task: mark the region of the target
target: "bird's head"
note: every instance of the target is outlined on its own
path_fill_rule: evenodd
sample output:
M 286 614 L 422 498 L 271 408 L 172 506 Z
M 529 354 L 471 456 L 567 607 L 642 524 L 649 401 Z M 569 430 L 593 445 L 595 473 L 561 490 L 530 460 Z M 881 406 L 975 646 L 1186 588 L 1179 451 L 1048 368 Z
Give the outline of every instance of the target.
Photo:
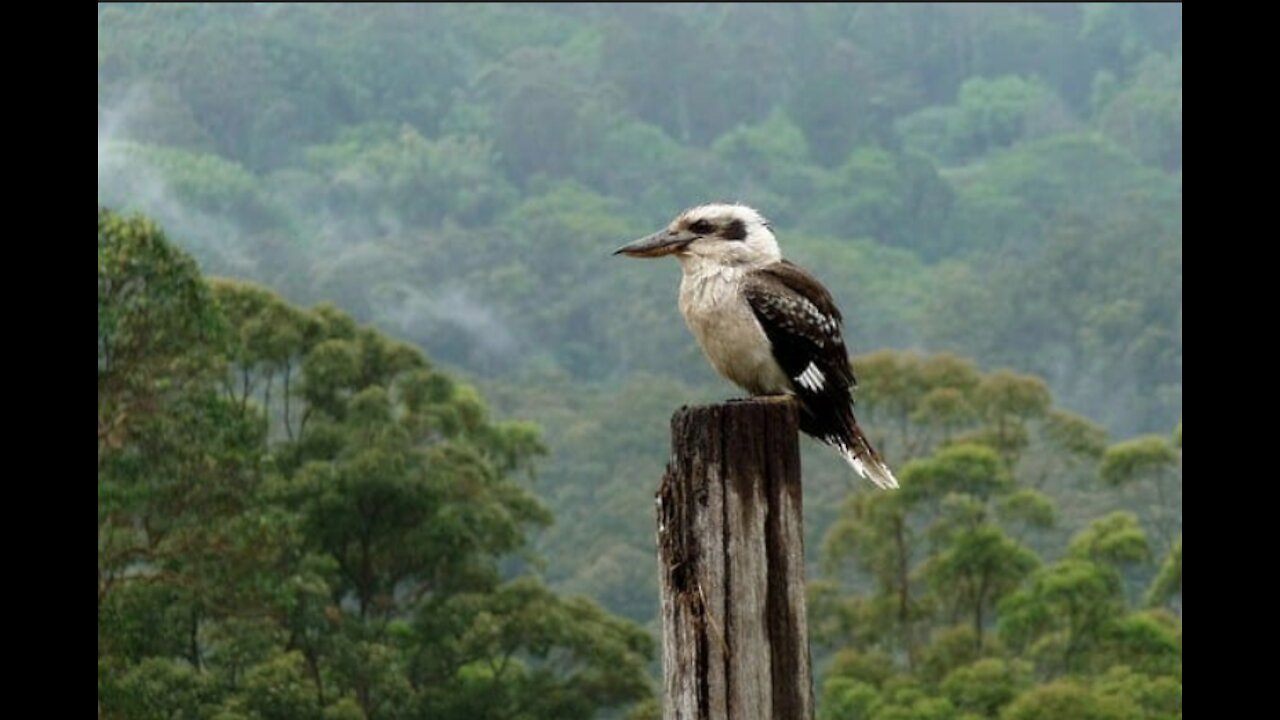
M 697 206 L 684 211 L 662 230 L 621 247 L 613 253 L 633 257 L 648 258 L 674 254 L 683 261 L 696 259 L 723 265 L 763 265 L 782 259 L 779 247 L 767 221 L 758 211 L 745 205 L 716 203 Z

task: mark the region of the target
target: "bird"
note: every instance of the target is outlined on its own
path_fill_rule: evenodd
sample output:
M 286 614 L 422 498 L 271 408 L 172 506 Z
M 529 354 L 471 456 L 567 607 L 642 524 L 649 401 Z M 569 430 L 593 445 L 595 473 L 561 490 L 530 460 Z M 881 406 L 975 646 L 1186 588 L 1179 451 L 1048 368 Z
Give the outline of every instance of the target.
M 618 248 L 613 254 L 637 258 L 676 257 L 682 269 L 678 308 L 710 364 L 719 374 L 755 396 L 788 395 L 799 401 L 801 431 L 836 449 L 857 473 L 882 490 L 899 487 L 895 476 L 858 424 L 853 411 L 852 391 L 856 385 L 842 333 L 843 318 L 830 293 L 810 272 L 784 259 L 770 223 L 755 208 L 735 203 L 706 203 L 682 211 L 666 228 Z

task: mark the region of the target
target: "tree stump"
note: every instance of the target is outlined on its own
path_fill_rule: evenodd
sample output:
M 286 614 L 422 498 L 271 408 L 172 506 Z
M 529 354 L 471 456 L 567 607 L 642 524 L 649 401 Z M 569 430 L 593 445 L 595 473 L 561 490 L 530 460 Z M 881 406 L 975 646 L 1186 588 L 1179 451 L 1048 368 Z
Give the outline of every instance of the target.
M 657 495 L 658 533 L 663 631 L 664 715 L 665 720 L 811 720 L 813 707 L 805 602 L 802 507 L 796 407 L 789 400 L 755 399 L 716 405 L 680 408 L 672 418 L 672 457 Z

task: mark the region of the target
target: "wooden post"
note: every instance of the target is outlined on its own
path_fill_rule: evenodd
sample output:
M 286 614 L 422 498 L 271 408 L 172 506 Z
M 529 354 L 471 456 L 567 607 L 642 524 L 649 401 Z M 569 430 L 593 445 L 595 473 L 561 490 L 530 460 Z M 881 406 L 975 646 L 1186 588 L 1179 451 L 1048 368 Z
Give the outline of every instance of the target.
M 663 631 L 664 715 L 665 720 L 812 720 L 813 708 L 805 601 L 801 490 L 796 411 L 791 401 L 757 399 L 717 405 L 680 408 L 672 418 L 672 457 L 657 495 L 658 533 Z

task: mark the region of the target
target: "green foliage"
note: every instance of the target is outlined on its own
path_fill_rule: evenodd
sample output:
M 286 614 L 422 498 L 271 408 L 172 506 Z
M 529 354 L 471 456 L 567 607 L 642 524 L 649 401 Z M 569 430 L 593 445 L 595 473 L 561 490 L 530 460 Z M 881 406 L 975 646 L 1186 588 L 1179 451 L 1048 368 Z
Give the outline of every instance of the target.
M 939 177 L 938 170 L 929 158 L 913 152 L 894 153 L 875 147 L 857 148 L 829 175 L 820 177 L 812 207 L 803 217 L 814 228 L 824 233 L 848 237 L 871 237 L 883 244 L 910 249 L 928 260 L 950 254 L 944 227 L 952 208 L 954 191 Z
M 985 254 L 980 271 L 959 264 L 946 267 L 947 278 L 929 300 L 928 343 L 999 363 L 1012 364 L 1049 379 L 1059 399 L 1073 406 L 1094 408 L 1089 415 L 1129 434 L 1133 426 L 1115 424 L 1114 403 L 1123 402 L 1130 413 L 1148 416 L 1147 428 L 1167 428 L 1180 413 L 1181 361 L 1176 327 L 1181 301 L 1180 270 L 1164 281 L 1156 280 L 1152 267 L 1181 268 L 1180 207 L 1138 209 L 1150 191 L 1101 190 L 1094 169 L 1083 169 L 1074 181 L 1081 187 L 1066 192 L 1076 198 L 1099 193 L 1076 211 L 1056 208 L 1053 223 L 1040 227 L 1028 205 L 1026 218 L 1007 227 L 1008 238 L 1040 238 L 1044 243 L 1030 250 Z M 1058 169 L 1038 168 L 1002 187 L 980 190 L 1002 204 L 1061 173 Z M 964 324 L 977 313 L 985 318 L 980 328 Z M 1031 343 L 1040 348 L 1027 354 L 1012 349 Z M 1079 153 L 1064 149 L 1063 163 Z M 1116 354 L 1102 350 L 1107 346 L 1125 349 Z
M 900 467 L 903 489 L 893 494 L 856 494 L 847 501 L 826 536 L 823 551 L 825 577 L 811 588 L 810 613 L 814 641 L 835 651 L 823 681 L 821 708 L 830 717 L 1076 717 L 1076 712 L 1099 717 L 1163 717 L 1180 712 L 1181 621 L 1167 612 L 1135 610 L 1129 603 L 1155 570 L 1147 537 L 1135 512 L 1117 511 L 1091 521 L 1064 544 L 1053 528 L 1064 519 L 1060 502 L 1078 514 L 1070 484 L 1088 485 L 1129 442 L 1106 450 L 1105 433 L 1086 419 L 1056 409 L 1042 380 L 1005 371 L 983 373 L 956 358 L 883 352 L 856 359 L 855 371 L 875 388 L 863 398 L 864 415 L 888 430 L 889 447 L 905 447 L 921 455 Z M 1147 592 L 1147 604 L 1158 606 L 1180 594 L 1181 555 L 1172 553 Z M 1063 676 L 1072 680 L 1036 685 Z
M 315 692 L 306 679 L 305 658 L 297 651 L 277 655 L 270 660 L 250 668 L 243 679 L 243 688 L 237 704 L 245 709 L 251 716 L 271 720 L 286 720 L 291 719 L 308 720 L 320 717 L 320 707 Z
M 190 257 L 169 244 L 157 226 L 143 217 L 122 217 L 100 209 L 98 215 L 98 438 L 100 463 L 103 452 L 124 441 L 129 427 L 161 409 L 185 384 L 206 379 L 218 368 L 210 362 L 209 350 L 217 344 L 223 327 L 213 307 L 208 290 Z
M 1108 448 L 1102 459 L 1099 471 L 1101 479 L 1110 485 L 1117 486 L 1139 481 L 1145 477 L 1171 471 L 1175 468 L 1178 457 L 1167 441 L 1162 437 L 1149 435 L 1120 443 Z
M 907 494 L 921 498 L 942 498 L 952 494 L 962 494 L 984 499 L 1008 490 L 1012 481 L 1006 468 L 997 453 L 987 446 L 964 443 L 947 446 L 928 459 L 916 460 L 904 466 L 902 472 L 904 483 L 909 489 Z
M 1095 460 L 1101 457 L 1106 448 L 1107 438 L 1106 430 L 1088 419 L 1066 411 L 1056 409 L 1050 411 L 1046 418 L 1045 433 L 1055 445 L 1070 454 Z
M 933 107 L 919 111 L 899 120 L 898 129 L 906 144 L 939 158 L 954 162 L 982 155 L 998 148 L 1007 147 L 1020 140 L 1037 137 L 1070 126 L 1069 111 L 1043 81 L 1008 75 L 994 78 L 973 77 L 960 84 L 955 105 L 944 108 Z
M 949 547 L 934 558 L 925 566 L 924 573 L 933 589 L 939 596 L 953 598 L 954 614 L 968 613 L 972 617 L 977 639 L 981 642 L 985 615 L 994 601 L 1015 589 L 1039 563 L 1035 554 L 1021 546 L 994 527 L 980 526 L 954 533 L 949 541 Z
M 509 202 L 513 190 L 497 168 L 498 156 L 489 141 L 474 135 L 446 135 L 434 140 L 425 139 L 412 125 L 398 128 L 375 126 L 347 130 L 332 144 L 307 149 L 307 166 L 325 181 L 325 194 L 317 199 L 337 214 L 365 216 L 392 216 L 404 209 L 413 209 L 403 220 L 416 225 L 434 225 L 445 220 L 470 224 L 489 216 Z
M 1098 697 L 1087 688 L 1073 681 L 1063 680 L 1041 686 L 1018 698 L 1001 714 L 1001 720 L 1034 720 L 1051 717 L 1070 717 L 1082 720 L 1119 720 L 1125 717 L 1123 705 Z
M 1123 593 L 1120 576 L 1114 569 L 1085 560 L 1066 559 L 1044 568 L 1032 576 L 1027 586 L 1009 597 L 1001 606 L 1001 634 L 1012 647 L 1025 650 L 1049 672 L 1060 673 L 1086 670 L 1104 643 L 1123 607 Z
M 1001 521 L 1007 524 L 1021 523 L 1028 527 L 1042 529 L 1052 527 L 1055 523 L 1057 514 L 1052 501 L 1042 493 L 1031 489 L 1021 489 L 1004 496 L 1000 500 L 997 507 L 997 514 Z
M 1144 561 L 1149 558 L 1150 554 L 1146 536 L 1138 526 L 1137 518 L 1131 513 L 1118 512 L 1093 521 L 1087 528 L 1073 538 L 1067 549 L 1068 556 L 1097 563 L 1115 566 Z
M 1151 606 L 1160 605 L 1168 602 L 1176 596 L 1180 599 L 1182 591 L 1182 540 L 1180 536 L 1161 565 L 1160 569 L 1147 592 L 1146 603 Z
M 674 374 L 668 359 L 691 346 L 629 302 L 642 324 L 603 310 L 666 288 L 604 254 L 694 202 L 723 197 L 755 203 L 772 215 L 789 256 L 819 261 L 837 297 L 858 310 L 856 339 L 862 347 L 929 345 L 1046 376 L 1064 401 L 1126 434 L 1167 426 L 1180 415 L 1181 139 L 1181 6 L 829 7 L 560 8 L 555 6 L 187 8 L 142 5 L 99 8 L 99 201 L 149 212 L 179 233 L 211 271 L 268 282 L 294 300 L 329 299 L 426 347 L 440 361 L 475 369 L 488 378 L 531 377 L 550 368 L 602 383 L 636 372 Z M 562 203 L 563 234 L 525 231 L 522 210 L 547 195 Z M 902 253 L 866 257 L 853 240 Z M 561 188 L 576 186 L 598 195 L 569 202 Z M 642 353 L 618 336 L 658 338 Z M 1081 233 L 1098 252 L 1083 252 L 1072 226 L 1089 219 Z M 655 40 L 697 52 L 655 52 Z M 1162 228 L 1134 227 L 1154 216 Z M 681 369 L 683 382 L 704 379 Z M 531 319 L 530 310 L 560 308 Z
M 583 718 L 648 697 L 651 636 L 586 599 L 561 597 L 532 577 L 501 570 L 526 547 L 528 529 L 549 523 L 548 512 L 517 479 L 544 450 L 535 428 L 523 423 L 494 423 L 475 390 L 433 370 L 420 353 L 323 306 L 310 311 L 291 306 L 272 293 L 244 283 L 217 280 L 210 291 L 188 256 L 172 247 L 149 221 L 99 211 L 99 714 L 103 717 L 353 718 L 466 717 L 519 710 L 524 717 Z
M 1114 75 L 1110 77 L 1109 88 L 1096 92 L 1095 109 L 1099 116 L 1098 123 L 1103 132 L 1127 147 L 1141 160 L 1172 170 L 1180 170 L 1182 165 L 1182 59 L 1180 51 L 1172 57 L 1159 53 L 1150 53 L 1143 58 L 1133 72 L 1133 80 L 1122 90 L 1115 87 Z
M 1117 666 L 1087 684 L 1074 680 L 1059 680 L 1035 688 L 1018 697 L 998 716 L 1003 720 L 1018 720 L 1034 718 L 1060 717 L 1083 718 L 1089 720 L 1122 720 L 1130 718 L 1141 718 L 1155 720 L 1172 720 L 1182 717 L 1182 684 L 1179 678 L 1167 676 L 1153 676 L 1137 672 L 1123 666 Z
M 1139 437 L 1113 445 L 1103 454 L 1099 468 L 1100 479 L 1107 486 L 1125 488 L 1130 496 L 1136 497 L 1142 505 L 1144 519 L 1154 529 L 1162 551 L 1171 551 L 1176 537 L 1180 537 L 1182 526 L 1181 499 L 1182 491 L 1181 454 L 1165 437 L 1149 435 Z M 1173 440 L 1180 445 L 1180 429 Z
M 987 658 L 957 669 L 948 675 L 941 684 L 941 690 L 958 710 L 973 713 L 982 717 L 995 717 L 998 711 L 1021 693 L 1029 684 L 1028 670 L 1021 662 Z
M 1182 684 L 1180 676 L 1154 676 L 1137 672 L 1129 668 L 1121 666 L 1112 669 L 1096 681 L 1093 691 L 1105 702 L 1113 703 L 1124 708 L 1123 717 L 1139 717 L 1154 720 L 1176 720 L 1182 717 Z

